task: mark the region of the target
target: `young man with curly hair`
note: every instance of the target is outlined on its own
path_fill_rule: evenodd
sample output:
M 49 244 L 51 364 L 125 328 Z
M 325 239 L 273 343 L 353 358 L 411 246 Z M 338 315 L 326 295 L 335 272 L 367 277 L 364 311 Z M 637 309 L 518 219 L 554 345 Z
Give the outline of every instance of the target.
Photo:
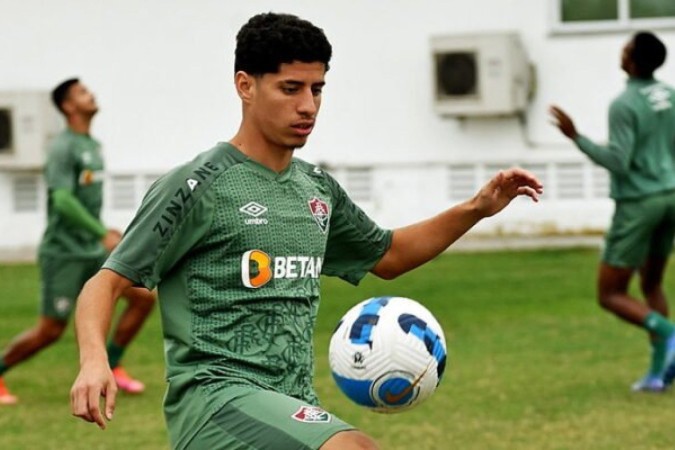
M 120 290 L 135 285 L 159 288 L 169 385 L 164 408 L 173 449 L 306 449 L 341 450 L 378 448 L 370 437 L 321 408 L 313 387 L 313 331 L 319 303 L 321 274 L 337 276 L 355 284 L 369 272 L 388 280 L 431 260 L 483 218 L 497 213 L 519 194 L 537 199 L 542 187 L 530 173 L 515 168 L 499 173 L 473 198 L 423 222 L 391 231 L 380 228 L 350 200 L 336 181 L 322 169 L 294 157 L 294 151 L 304 146 L 316 123 L 332 49 L 322 30 L 294 15 L 269 13 L 253 16 L 237 34 L 234 83 L 242 104 L 242 122 L 236 135 L 164 176 L 151 188 L 121 244 L 81 293 L 77 314 L 78 339 L 81 351 L 81 370 L 70 393 L 73 414 L 104 428 L 115 407 L 115 387 L 106 363 L 101 336 L 109 320 L 112 300 Z M 106 400 L 101 412 L 98 401 L 103 394 Z

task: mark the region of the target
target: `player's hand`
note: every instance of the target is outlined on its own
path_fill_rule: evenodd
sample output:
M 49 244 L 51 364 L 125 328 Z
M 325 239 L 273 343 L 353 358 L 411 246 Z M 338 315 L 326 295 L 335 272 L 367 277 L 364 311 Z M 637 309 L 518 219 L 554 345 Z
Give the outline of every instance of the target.
M 482 217 L 488 217 L 497 213 L 506 207 L 515 197 L 524 195 L 530 197 L 533 201 L 538 202 L 539 195 L 543 193 L 543 186 L 539 180 L 530 172 L 520 168 L 511 168 L 499 172 L 484 186 L 480 190 L 471 201 L 476 209 Z
M 118 245 L 121 240 L 122 234 L 117 230 L 113 229 L 109 229 L 106 234 L 101 240 L 103 246 L 109 253 Z
M 114 377 L 106 361 L 98 364 L 83 365 L 77 378 L 75 381 L 71 390 L 71 411 L 73 415 L 82 419 L 88 422 L 96 423 L 102 430 L 106 428 L 106 421 L 110 421 L 113 417 L 117 387 Z M 101 398 L 104 397 L 103 408 L 101 408 Z
M 554 105 L 549 107 L 549 111 L 552 117 L 552 124 L 558 128 L 565 136 L 571 139 L 575 139 L 578 134 L 575 126 L 573 121 L 567 113 L 558 107 Z

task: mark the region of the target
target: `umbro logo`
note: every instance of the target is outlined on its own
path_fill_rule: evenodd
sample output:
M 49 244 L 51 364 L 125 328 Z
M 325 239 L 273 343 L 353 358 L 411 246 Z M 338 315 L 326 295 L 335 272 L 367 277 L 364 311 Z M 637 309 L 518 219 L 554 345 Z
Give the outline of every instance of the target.
M 268 219 L 259 217 L 267 212 L 268 208 L 256 202 L 252 201 L 241 207 L 239 211 L 244 213 L 252 217 L 245 220 L 244 222 L 248 225 L 259 225 L 268 224 Z
M 256 202 L 249 202 L 238 210 L 254 217 L 257 217 L 265 213 L 268 209 L 268 208 Z

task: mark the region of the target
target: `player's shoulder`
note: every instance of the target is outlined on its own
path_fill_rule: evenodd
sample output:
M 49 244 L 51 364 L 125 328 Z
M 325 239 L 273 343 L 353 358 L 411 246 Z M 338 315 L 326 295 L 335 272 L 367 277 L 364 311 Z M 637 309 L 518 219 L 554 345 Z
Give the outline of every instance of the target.
M 192 192 L 198 187 L 203 188 L 211 185 L 222 175 L 237 164 L 242 162 L 242 158 L 236 152 L 232 152 L 227 143 L 218 143 L 213 147 L 198 154 L 191 160 L 180 165 L 167 172 L 156 181 L 154 187 L 181 186 L 187 186 Z
M 613 99 L 610 105 L 610 111 L 614 113 L 619 113 L 623 111 L 634 111 L 640 109 L 640 105 L 647 101 L 652 102 L 675 96 L 675 87 L 656 79 L 650 81 L 630 84 L 626 89 Z
M 320 164 L 315 164 L 307 162 L 298 158 L 293 158 L 293 163 L 296 169 L 305 175 L 305 179 L 321 192 L 335 199 L 339 199 L 345 196 L 346 194 L 344 190 L 326 167 Z
M 635 88 L 630 86 L 611 100 L 609 107 L 610 114 L 614 115 L 628 113 L 638 109 L 638 105 L 641 101 L 642 94 Z
M 657 81 L 658 86 L 663 90 L 668 92 L 670 97 L 671 97 L 675 96 L 675 86 L 669 84 L 662 81 Z
M 316 164 L 305 161 L 299 158 L 293 157 L 293 164 L 297 170 L 301 172 L 317 183 L 322 184 L 333 184 L 337 182 L 328 171 L 320 164 Z
M 175 167 L 161 176 L 153 183 L 145 194 L 143 202 L 149 205 L 154 204 L 169 205 L 173 212 L 187 210 L 197 203 L 204 204 L 203 199 L 212 198 L 213 191 L 212 186 L 228 169 L 236 164 L 237 159 L 232 157 L 231 153 L 226 151 L 226 145 L 220 143 L 212 148 L 199 153 L 191 160 Z
M 49 151 L 51 152 L 55 151 L 60 152 L 66 151 L 70 149 L 73 143 L 74 139 L 73 133 L 69 132 L 66 128 L 53 137 L 49 143 Z
M 638 95 L 649 95 L 654 92 L 659 91 L 666 91 L 675 92 L 675 87 L 672 85 L 656 78 L 651 78 L 653 79 L 629 83 L 627 87 L 617 96 L 615 100 L 621 100 L 628 101 Z
M 52 138 L 48 143 L 46 155 L 46 165 L 49 166 L 56 164 L 63 164 L 64 160 L 74 164 L 75 162 L 75 153 L 77 147 L 73 133 L 68 131 L 68 129 L 64 129 Z

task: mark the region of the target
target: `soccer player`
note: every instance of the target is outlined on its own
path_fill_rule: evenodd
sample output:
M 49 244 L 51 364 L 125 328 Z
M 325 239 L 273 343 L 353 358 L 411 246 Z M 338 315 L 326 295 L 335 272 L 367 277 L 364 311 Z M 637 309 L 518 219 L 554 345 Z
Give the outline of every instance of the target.
M 653 33 L 639 31 L 627 42 L 622 51 L 621 68 L 628 76 L 626 88 L 611 104 L 609 111 L 609 143 L 605 146 L 596 144 L 578 132 L 571 118 L 560 108 L 552 105 L 551 113 L 557 127 L 589 158 L 609 171 L 611 181 L 610 196 L 615 200 L 615 213 L 605 239 L 605 245 L 598 275 L 598 300 L 601 306 L 625 321 L 644 329 L 649 333 L 652 348 L 651 363 L 646 375 L 631 386 L 636 391 L 663 391 L 672 381 L 667 367 L 675 361 L 675 324 L 668 320 L 668 306 L 662 285 L 664 273 L 675 235 L 675 97 L 673 88 L 655 79 L 652 73 L 666 61 L 666 47 Z M 634 272 L 640 274 L 640 285 L 646 304 L 632 297 L 627 291 Z
M 113 415 L 116 386 L 107 365 L 103 333 L 109 322 L 114 298 L 130 286 L 158 287 L 164 332 L 168 383 L 164 409 L 173 449 L 376 449 L 371 438 L 319 407 L 313 387 L 313 329 L 318 309 L 321 274 L 336 276 L 355 284 L 369 272 L 388 280 L 431 260 L 483 218 L 499 212 L 516 196 L 525 195 L 537 200 L 542 188 L 536 177 L 518 168 L 500 172 L 473 198 L 423 222 L 391 231 L 379 228 L 349 198 L 334 179 L 322 169 L 294 157 L 294 151 L 304 146 L 316 123 L 332 49 L 322 29 L 293 15 L 267 13 L 254 16 L 238 32 L 235 54 L 234 83 L 242 105 L 242 121 L 236 135 L 165 175 L 151 188 L 123 240 L 98 274 L 87 283 L 79 298 L 76 319 L 81 369 L 71 391 L 72 414 L 104 428 Z
M 41 312 L 37 324 L 13 339 L 0 358 L 0 405 L 17 403 L 17 397 L 11 394 L 1 377 L 4 372 L 57 341 L 64 331 L 78 294 L 86 281 L 98 271 L 109 253 L 121 239 L 119 231 L 106 229 L 99 219 L 102 200 L 103 162 L 99 143 L 90 134 L 90 126 L 98 108 L 94 95 L 77 79 L 69 79 L 59 84 L 52 92 L 52 100 L 67 122 L 67 126 L 51 143 L 45 168 L 45 176 L 48 189 L 48 223 L 39 248 L 38 257 L 41 274 Z M 146 289 L 130 288 L 119 293 L 128 300 L 128 305 L 122 314 L 107 347 L 110 365 L 119 388 L 130 393 L 141 393 L 144 389 L 143 383 L 130 377 L 119 363 L 125 348 L 141 327 L 154 305 L 154 294 Z

